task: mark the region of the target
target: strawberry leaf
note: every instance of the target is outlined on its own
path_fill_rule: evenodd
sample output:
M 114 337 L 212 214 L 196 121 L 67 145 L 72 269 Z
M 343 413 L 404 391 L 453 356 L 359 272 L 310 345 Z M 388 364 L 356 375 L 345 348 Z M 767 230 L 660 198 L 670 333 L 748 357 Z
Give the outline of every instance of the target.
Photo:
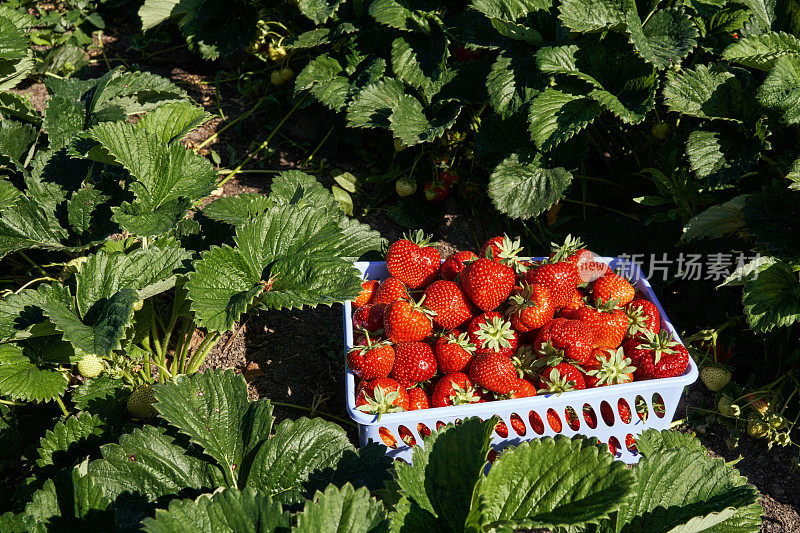
M 371 497 L 369 492 L 366 488 L 354 489 L 352 485 L 346 484 L 340 490 L 333 486 L 327 487 L 324 492 L 317 492 L 311 500 L 307 501 L 302 512 L 297 515 L 297 527 L 293 530 L 299 533 L 321 533 L 345 531 L 355 533 L 376 533 L 388 530 L 388 520 L 382 503 Z
M 297 77 L 295 85 L 295 92 L 308 91 L 313 95 L 316 100 L 334 111 L 341 111 L 346 105 L 350 91 L 350 84 L 340 63 L 335 59 L 324 53 L 310 61 Z
M 532 100 L 529 110 L 529 128 L 532 139 L 539 150 L 547 151 L 576 135 L 601 114 L 602 110 L 597 102 L 583 95 L 568 91 L 563 91 L 551 88 L 547 88 Z
M 430 21 L 423 13 L 410 9 L 409 2 L 401 0 L 374 0 L 369 7 L 369 15 L 379 23 L 399 30 L 420 32 L 428 32 L 430 29 Z
M 633 473 L 621 463 L 614 461 L 612 455 L 602 451 L 588 439 L 569 439 L 559 435 L 556 439 L 546 438 L 524 442 L 519 446 L 500 455 L 485 478 L 474 490 L 485 498 L 485 515 L 493 526 L 526 527 L 580 526 L 597 523 L 620 508 L 633 493 Z
M 774 66 L 756 94 L 758 102 L 765 107 L 779 113 L 782 122 L 789 125 L 800 124 L 800 54 L 779 57 L 775 62 Z
M 752 329 L 760 333 L 766 333 L 774 329 L 787 327 L 800 320 L 800 281 L 798 281 L 798 273 L 783 262 L 776 262 L 759 271 L 758 274 L 745 282 L 742 298 L 746 318 Z
M 563 168 L 543 168 L 540 164 L 540 158 L 521 158 L 518 154 L 513 154 L 497 166 L 491 176 L 487 192 L 498 210 L 514 218 L 526 219 L 538 215 L 548 209 L 561 198 L 572 180 L 572 174 Z
M 559 17 L 567 28 L 577 32 L 593 32 L 607 30 L 624 23 L 623 0 L 564 0 L 559 7 Z
M 540 91 L 543 84 L 537 73 L 533 59 L 520 54 L 505 54 L 501 53 L 492 65 L 491 70 L 486 80 L 486 86 L 490 104 L 498 114 L 504 117 L 510 116 L 516 113 Z
M 213 220 L 226 223 L 235 226 L 239 226 L 243 225 L 265 211 L 275 203 L 270 198 L 260 193 L 244 193 L 239 195 L 222 197 L 212 202 L 203 208 L 202 213 Z
M 399 37 L 392 42 L 390 59 L 393 71 L 399 80 L 414 88 L 419 89 L 428 100 L 432 99 L 441 89 L 445 84 L 452 80 L 455 73 L 442 67 L 447 54 L 447 40 L 444 34 L 438 29 L 425 36 L 405 36 Z
M 6 16 L 5 10 L 0 17 L 0 90 L 11 89 L 23 80 L 34 67 L 33 55 L 28 45 L 28 40 L 24 32 L 16 23 Z
M 167 509 L 157 509 L 154 518 L 147 518 L 142 522 L 143 530 L 149 533 L 180 533 L 186 531 L 186 524 L 193 524 L 193 530 L 199 533 L 210 533 L 223 530 L 232 531 L 258 531 L 262 533 L 269 533 L 287 530 L 291 527 L 291 518 L 289 513 L 283 510 L 281 504 L 272 500 L 267 494 L 248 488 L 243 490 L 225 489 L 214 494 L 204 494 L 193 500 L 173 500 Z
M 766 71 L 770 70 L 778 58 L 787 55 L 800 55 L 800 40 L 793 35 L 782 32 L 769 32 L 761 34 L 748 35 L 731 44 L 723 51 L 722 56 L 725 60 L 741 64 L 748 67 Z
M 14 400 L 35 401 L 39 402 L 51 400 L 62 395 L 67 389 L 68 381 L 64 374 L 49 368 L 40 368 L 32 362 L 31 353 L 18 346 L 10 344 L 1 344 L 0 349 L 0 395 Z
M 762 509 L 758 501 L 758 491 L 721 458 L 710 458 L 705 451 L 698 451 L 683 448 L 664 451 L 644 457 L 633 471 L 638 482 L 638 489 L 631 499 L 625 504 L 615 518 L 614 531 L 644 531 L 661 532 L 679 530 L 728 530 L 755 531 L 759 529 Z
M 670 109 L 683 114 L 702 118 L 740 121 L 748 119 L 748 113 L 743 106 L 753 106 L 747 99 L 741 82 L 724 64 L 710 62 L 709 66 L 699 64 L 694 70 L 685 69 L 678 73 L 668 72 L 664 93 L 665 102 Z
M 728 129 L 711 129 L 701 128 L 691 132 L 686 142 L 686 152 L 689 162 L 697 177 L 706 179 L 712 184 L 728 183 L 736 181 L 757 162 L 761 145 L 758 139 L 750 138 L 744 139 Z
M 422 105 L 415 97 L 408 95 L 403 95 L 389 117 L 390 127 L 395 137 L 407 146 L 413 146 L 425 142 L 430 142 L 442 136 L 446 130 L 453 126 L 461 110 L 461 104 L 456 100 L 441 101 L 430 109 L 433 115 L 430 119 L 426 116 Z
M 639 55 L 650 63 L 662 70 L 680 65 L 681 61 L 694 49 L 697 44 L 698 31 L 690 18 L 684 11 L 677 9 L 660 9 L 651 14 L 645 23 L 640 20 L 634 0 L 625 0 L 627 25 L 631 41 Z
M 17 293 L 8 294 L 0 302 L 0 341 L 18 340 L 41 335 L 53 335 L 53 329 L 43 314 L 42 307 L 45 299 L 44 286 L 38 290 L 32 289 L 25 289 Z
M 388 128 L 390 124 L 389 119 L 394 109 L 399 103 L 404 93 L 404 89 L 402 83 L 394 79 L 386 79 L 366 86 L 359 91 L 353 98 L 347 109 L 347 122 L 350 127 L 371 128 Z
M 37 452 L 39 456 L 35 463 L 41 468 L 48 467 L 62 467 L 71 466 L 75 460 L 85 456 L 94 451 L 104 439 L 110 436 L 107 425 L 102 419 L 85 412 L 81 412 L 76 416 L 71 416 L 64 420 L 58 421 L 53 428 L 48 430 L 40 440 Z
M 639 452 L 645 456 L 654 456 L 658 454 L 673 450 L 683 450 L 689 452 L 701 452 L 707 455 L 707 450 L 697 438 L 692 435 L 675 431 L 648 429 L 636 437 L 636 445 Z
M 85 381 L 71 392 L 71 400 L 79 410 L 87 412 L 105 421 L 111 425 L 119 425 L 127 413 L 126 404 L 131 392 L 123 380 L 115 379 L 105 374 L 96 378 Z
M 688 242 L 692 240 L 708 238 L 717 238 L 744 232 L 744 219 L 743 208 L 749 195 L 740 195 L 728 201 L 711 207 L 700 213 L 687 222 L 683 229 L 682 242 Z
M 307 17 L 317 24 L 320 24 L 331 18 L 344 0 L 298 0 L 297 4 L 301 12 Z

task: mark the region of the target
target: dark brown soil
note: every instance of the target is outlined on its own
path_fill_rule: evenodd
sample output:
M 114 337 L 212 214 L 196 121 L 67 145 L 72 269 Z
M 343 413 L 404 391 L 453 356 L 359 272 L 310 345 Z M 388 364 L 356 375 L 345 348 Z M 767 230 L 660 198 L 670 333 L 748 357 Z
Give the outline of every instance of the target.
M 320 416 L 342 422 L 356 443 L 356 432 L 345 411 L 342 305 L 297 311 L 265 312 L 248 317 L 234 333 L 226 334 L 208 357 L 205 367 L 232 368 L 247 374 L 252 396 L 263 397 L 288 406 L 278 406 L 275 410 L 278 417 Z M 219 70 L 237 71 L 240 57 L 217 63 L 205 62 L 184 49 L 154 56 L 146 60 L 129 48 L 132 29 L 124 25 L 106 29 L 103 40 L 108 58 L 122 58 L 142 69 L 167 76 L 182 87 L 211 113 L 218 115 L 222 110 L 227 120 L 217 117 L 190 135 L 185 143 L 193 149 L 226 124 L 251 108 L 256 100 L 239 94 L 234 84 L 221 85 L 222 95 L 217 94 L 213 80 Z M 796 450 L 782 449 L 767 450 L 762 442 L 744 436 L 739 448 L 730 452 L 725 445 L 728 430 L 717 424 L 698 436 L 712 453 L 731 461 L 741 457 L 736 467 L 763 493 L 764 520 L 761 530 L 771 532 L 800 532 L 800 497 L 797 490 L 800 477 L 788 469 Z M 274 145 L 247 168 L 274 171 L 297 168 L 320 139 L 320 125 L 312 111 L 301 111 L 276 135 Z M 264 106 L 205 146 L 200 152 L 207 155 L 212 148 L 222 157 L 222 167 L 234 167 L 267 137 L 286 111 L 273 106 Z M 439 226 L 432 229 L 444 256 L 456 249 L 475 249 L 495 228 L 491 227 L 492 216 L 465 214 L 457 200 L 449 199 L 443 206 L 444 216 Z M 247 192 L 268 192 L 273 173 L 241 174 L 224 185 L 224 196 Z M 373 211 L 361 218 L 391 241 L 399 237 L 405 230 L 387 218 L 383 212 Z M 329 168 L 341 168 L 360 176 L 368 166 L 350 153 L 327 154 Z M 710 396 L 699 384 L 690 388 L 676 417 L 683 417 L 689 406 L 705 406 Z M 38 107 L 43 108 L 46 94 L 41 83 L 24 88 Z M 97 53 L 93 67 L 100 75 L 106 68 Z M 110 59 L 110 64 L 115 67 L 121 61 Z M 324 181 L 329 177 L 323 172 L 319 177 Z

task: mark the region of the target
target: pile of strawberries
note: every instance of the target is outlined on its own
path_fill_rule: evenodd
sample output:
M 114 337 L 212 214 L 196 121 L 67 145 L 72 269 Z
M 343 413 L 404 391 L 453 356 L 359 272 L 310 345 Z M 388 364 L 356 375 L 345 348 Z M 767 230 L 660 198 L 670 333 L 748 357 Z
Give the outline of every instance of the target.
M 548 259 L 537 263 L 522 257 L 520 243 L 505 236 L 492 238 L 483 245 L 479 255 L 469 251 L 459 251 L 444 260 L 421 231 L 391 244 L 385 258 L 390 278 L 363 281 L 361 294 L 353 303 L 354 346 L 347 355 L 348 366 L 360 380 L 355 404 L 360 411 L 378 414 L 533 396 L 683 375 L 690 357 L 685 347 L 660 328 L 659 310 L 635 290 L 629 281 L 598 260 L 579 240 L 568 237 L 563 245 L 554 247 Z

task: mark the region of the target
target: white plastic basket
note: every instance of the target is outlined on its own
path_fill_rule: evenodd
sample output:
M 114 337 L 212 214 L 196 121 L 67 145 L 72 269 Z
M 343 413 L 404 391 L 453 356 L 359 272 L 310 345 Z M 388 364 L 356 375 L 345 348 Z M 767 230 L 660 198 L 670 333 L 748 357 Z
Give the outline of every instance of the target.
M 564 393 L 543 395 L 534 397 L 386 414 L 379 421 L 377 416 L 355 409 L 355 391 L 358 378 L 346 367 L 346 402 L 349 415 L 358 425 L 361 445 L 370 441 L 383 442 L 379 433 L 382 428 L 392 434 L 398 447 L 388 449 L 387 456 L 411 462 L 412 448 L 400 439 L 400 426 L 404 426 L 413 437 L 417 445 L 422 445 L 423 440 L 418 430 L 418 424 L 423 424 L 431 431 L 436 431 L 437 426 L 471 417 L 487 419 L 497 414 L 505 423 L 509 432 L 506 438 L 494 433 L 493 446 L 498 449 L 530 439 L 558 434 L 548 423 L 547 412 L 552 409 L 561 421 L 561 429 L 558 433 L 568 436 L 579 434 L 598 438 L 601 442 L 608 443 L 615 438 L 616 458 L 630 464 L 638 462 L 639 455 L 626 447 L 626 438 L 629 434 L 635 437 L 647 428 L 665 429 L 670 426 L 684 388 L 694 382 L 698 375 L 697 365 L 690 356 L 689 365 L 685 373 L 678 377 L 650 380 Z M 661 328 L 669 331 L 680 342 L 679 337 L 638 266 L 617 258 L 598 258 L 615 269 L 622 266 L 636 288 L 655 304 L 661 314 Z M 370 279 L 385 279 L 389 274 L 384 262 L 358 262 L 354 265 Z M 352 308 L 349 302 L 344 305 L 345 354 L 353 344 Z M 613 423 L 608 426 L 601 415 L 601 405 L 607 401 L 613 413 Z M 631 413 L 629 422 L 625 423 L 619 413 L 618 406 L 620 399 L 626 401 Z M 520 435 L 513 429 L 510 417 L 515 413 L 525 425 L 524 435 Z M 589 405 L 595 414 L 596 426 L 591 428 L 583 414 L 585 405 Z M 565 414 L 568 408 L 573 409 L 579 423 L 577 428 L 568 426 Z M 544 428 L 542 433 L 534 432 L 532 422 L 538 416 Z M 646 403 L 646 416 L 640 416 L 636 410 L 637 401 Z M 663 412 L 655 412 L 653 405 L 659 396 L 664 406 Z

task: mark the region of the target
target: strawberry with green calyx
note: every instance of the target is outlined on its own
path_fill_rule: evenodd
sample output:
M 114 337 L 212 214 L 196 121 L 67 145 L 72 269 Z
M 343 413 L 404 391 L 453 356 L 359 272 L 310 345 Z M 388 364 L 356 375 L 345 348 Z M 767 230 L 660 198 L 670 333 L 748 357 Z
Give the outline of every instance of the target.
M 431 407 L 429 397 L 421 387 L 413 387 L 406 390 L 409 397 L 409 411 L 427 409 Z
M 532 379 L 538 379 L 539 371 L 541 367 L 544 363 L 540 361 L 538 354 L 529 346 L 525 345 L 518 347 L 511 359 L 516 369 L 519 378 Z
M 451 191 L 449 186 L 442 181 L 435 180 L 424 184 L 423 189 L 424 194 L 427 201 L 432 204 L 440 204 L 449 196 Z
M 375 293 L 381 283 L 377 280 L 364 280 L 361 284 L 362 289 L 358 297 L 351 302 L 351 306 L 353 309 L 357 309 L 371 302 Z
M 494 353 L 509 357 L 514 353 L 518 344 L 518 335 L 512 328 L 511 323 L 503 318 L 499 312 L 489 311 L 476 316 L 469 324 L 467 331 L 470 341 L 475 345 L 477 354 Z
M 477 384 L 489 391 L 499 394 L 507 394 L 512 391 L 519 378 L 513 363 L 509 357 L 495 353 L 487 353 L 476 356 L 470 366 L 469 373 L 470 378 Z
M 383 303 L 377 303 L 373 305 L 367 304 L 359 308 L 353 313 L 352 317 L 354 329 L 359 330 L 366 330 L 373 334 L 383 330 L 384 314 L 387 306 Z
M 566 359 L 582 364 L 590 360 L 591 354 L 595 344 L 595 332 L 592 326 L 581 321 L 561 318 L 556 318 L 546 323 L 537 333 L 532 349 L 541 356 L 560 354 Z
M 769 426 L 761 420 L 752 419 L 748 421 L 747 429 L 748 435 L 754 438 L 760 438 L 758 439 L 766 438 L 769 434 Z
M 476 392 L 474 385 L 467 375 L 461 372 L 453 372 L 446 375 L 439 379 L 434 389 L 431 399 L 431 404 L 433 408 L 457 405 L 461 405 L 480 402 L 482 399 Z
M 155 417 L 157 412 L 153 405 L 156 401 L 152 384 L 147 384 L 139 387 L 133 391 L 127 402 L 126 406 L 128 411 L 134 418 L 143 419 L 149 419 Z
M 721 366 L 713 365 L 701 367 L 699 375 L 701 380 L 710 391 L 717 392 L 723 389 L 731 380 L 731 371 Z
M 478 259 L 478 257 L 473 251 L 462 251 L 454 253 L 450 256 L 442 263 L 440 273 L 443 280 L 456 281 L 458 276 L 464 269 L 468 263 Z
M 562 245 L 551 241 L 551 253 L 548 259 L 553 262 L 559 262 L 563 261 L 571 263 L 576 266 L 581 259 L 588 254 L 594 256 L 584 245 L 580 238 L 567 235 Z
M 408 389 L 418 383 L 429 380 L 435 375 L 437 368 L 437 363 L 433 350 L 427 343 L 421 342 L 405 342 L 394 345 L 395 355 L 395 359 L 394 366 L 389 376 Z
M 435 351 L 438 367 L 441 372 L 446 373 L 459 372 L 464 370 L 472 360 L 475 354 L 475 345 L 469 341 L 468 334 L 457 329 L 454 329 L 438 338 L 435 347 Z
M 495 309 L 507 299 L 513 289 L 515 282 L 515 275 L 512 267 L 484 258 L 480 258 L 468 264 L 461 274 L 460 278 L 463 290 L 477 307 L 484 311 L 490 311 Z
M 388 413 L 406 411 L 409 409 L 409 397 L 407 391 L 396 380 L 389 378 L 377 378 L 366 383 L 358 394 L 356 400 L 356 409 L 366 413 L 378 415 L 379 420 L 384 413 Z
M 636 368 L 631 364 L 631 360 L 624 355 L 624 351 L 621 347 L 615 350 L 613 349 L 600 349 L 593 352 L 598 365 L 590 367 L 589 365 L 585 365 L 586 375 L 585 380 L 587 388 L 591 388 L 610 385 L 629 383 L 633 381 Z M 606 353 L 601 354 L 597 351 Z
M 383 314 L 383 328 L 388 339 L 393 343 L 397 343 L 421 341 L 430 335 L 432 330 L 431 312 L 422 306 L 424 296 L 418 303 L 401 300 L 397 300 L 388 305 Z
M 380 283 L 374 295 L 372 303 L 377 304 L 381 303 L 388 304 L 400 299 L 408 300 L 412 299 L 407 288 L 403 282 L 396 278 L 392 277 L 388 277 Z
M 633 337 L 642 336 L 646 330 L 656 333 L 660 332 L 660 314 L 655 304 L 645 299 L 638 298 L 633 300 L 628 304 L 624 308 L 628 321 L 628 328 L 626 333 L 628 337 Z
M 621 345 L 628 330 L 629 323 L 627 315 L 617 305 L 616 300 L 603 301 L 598 299 L 593 306 L 585 305 L 574 313 L 574 318 L 591 325 L 595 330 L 595 343 L 597 347 L 616 348 Z
M 369 330 L 362 330 L 362 334 L 366 336 L 366 344 L 354 346 L 347 354 L 347 364 L 351 371 L 358 377 L 365 380 L 369 380 L 388 377 L 394 365 L 395 355 L 394 349 L 389 341 L 383 341 L 373 342 L 369 334 Z
M 719 399 L 717 405 L 717 409 L 720 414 L 727 417 L 731 417 L 738 418 L 741 414 L 741 409 L 735 402 L 734 404 L 732 400 L 728 395 L 722 394 Z
M 550 394 L 555 393 L 559 395 L 563 392 L 586 389 L 586 385 L 582 374 L 578 368 L 566 362 L 561 362 L 554 366 L 547 366 L 543 368 L 540 374 L 541 388 L 538 393 Z
M 604 302 L 615 300 L 619 306 L 625 306 L 634 300 L 636 293 L 635 289 L 629 280 L 613 272 L 609 272 L 608 274 L 596 280 L 592 289 L 592 296 L 595 301 L 599 299 Z
M 523 282 L 520 287 L 515 287 L 509 299 L 509 306 L 506 311 L 506 315 L 510 318 L 512 326 L 519 332 L 527 332 L 540 328 L 554 317 L 555 309 L 549 289 L 542 285 Z
M 637 369 L 634 374 L 636 380 L 653 379 L 672 377 L 682 375 L 688 366 L 689 354 L 685 347 L 680 343 L 674 340 L 666 329 L 657 334 L 646 331 L 643 338 L 628 339 L 623 345 L 625 355 L 629 358 Z
M 408 176 L 404 176 L 395 181 L 395 189 L 398 196 L 403 197 L 407 197 L 413 195 L 417 190 L 417 184 L 415 180 Z M 397 150 L 398 142 L 396 139 L 395 144 L 395 148 L 398 152 L 403 150 Z M 400 142 L 401 147 L 403 142 Z
M 99 356 L 88 354 L 82 357 L 77 364 L 77 368 L 81 376 L 85 378 L 96 378 L 106 369 L 103 361 Z
M 547 262 L 529 270 L 525 275 L 525 281 L 530 284 L 538 284 L 543 285 L 549 289 L 553 303 L 556 308 L 560 308 L 566 305 L 571 301 L 580 281 L 577 268 L 572 264 L 568 262 L 560 261 L 562 262 Z
M 430 245 L 430 237 L 425 235 L 421 229 L 391 244 L 386 254 L 386 265 L 391 275 L 404 283 L 411 289 L 423 288 L 437 279 L 441 260 L 439 252 Z
M 474 315 L 474 306 L 456 282 L 444 280 L 439 280 L 434 282 L 425 289 L 424 298 L 428 309 L 433 313 L 432 318 L 435 325 L 447 330 L 461 326 Z
M 512 241 L 505 233 L 504 235 L 492 237 L 484 243 L 480 250 L 479 257 L 484 257 L 499 262 L 510 265 L 518 261 L 522 250 L 521 242 L 519 238 Z

